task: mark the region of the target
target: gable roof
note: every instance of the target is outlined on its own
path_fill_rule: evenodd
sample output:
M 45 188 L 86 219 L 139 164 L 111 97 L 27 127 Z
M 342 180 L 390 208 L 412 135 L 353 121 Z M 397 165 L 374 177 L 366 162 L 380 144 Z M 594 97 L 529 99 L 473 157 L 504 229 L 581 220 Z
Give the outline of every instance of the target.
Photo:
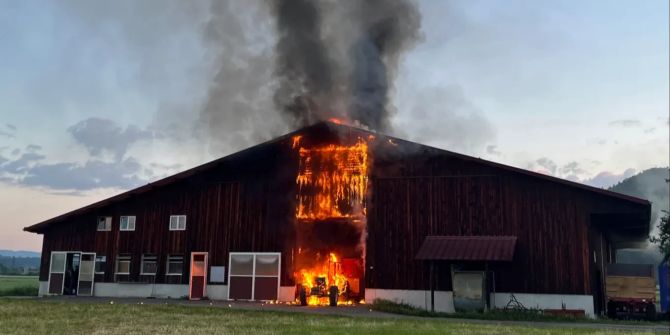
M 55 223 L 60 222 L 75 215 L 82 214 L 101 207 L 147 192 L 156 188 L 171 184 L 189 177 L 197 173 L 216 167 L 225 162 L 233 160 L 257 148 L 279 142 L 290 138 L 298 134 L 315 130 L 319 128 L 325 128 L 338 133 L 347 132 L 358 133 L 362 136 L 374 135 L 407 145 L 419 146 L 426 149 L 460 159 L 475 162 L 508 171 L 565 185 L 576 188 L 635 203 L 650 206 L 650 201 L 626 195 L 555 177 L 478 158 L 393 137 L 346 125 L 324 121 L 294 131 L 281 136 L 209 162 L 136 188 L 49 219 L 24 228 L 23 230 L 28 232 L 41 233 L 49 226 Z

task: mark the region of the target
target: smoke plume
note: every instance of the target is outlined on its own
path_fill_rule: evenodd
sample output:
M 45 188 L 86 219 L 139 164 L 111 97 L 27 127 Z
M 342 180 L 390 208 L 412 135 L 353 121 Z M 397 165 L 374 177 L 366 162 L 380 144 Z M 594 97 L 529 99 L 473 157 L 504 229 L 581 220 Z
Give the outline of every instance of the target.
M 275 48 L 275 76 L 278 86 L 275 92 L 274 103 L 279 110 L 293 125 L 300 126 L 331 118 L 339 118 L 377 131 L 389 131 L 389 119 L 395 109 L 390 104 L 389 95 L 400 57 L 421 38 L 420 29 L 421 17 L 415 4 L 408 0 L 395 0 L 339 1 L 277 0 L 272 3 L 272 12 L 275 18 L 278 38 Z

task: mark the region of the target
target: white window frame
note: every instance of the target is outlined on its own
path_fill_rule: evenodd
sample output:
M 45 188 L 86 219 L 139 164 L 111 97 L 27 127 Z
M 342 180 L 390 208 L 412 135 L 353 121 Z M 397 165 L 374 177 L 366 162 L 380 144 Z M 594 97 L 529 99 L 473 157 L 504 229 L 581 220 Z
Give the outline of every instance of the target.
M 117 255 L 116 262 L 115 271 L 115 275 L 130 275 L 130 268 L 132 261 L 132 256 L 125 256 Z M 124 258 L 124 263 L 126 260 L 129 264 L 128 265 L 128 272 L 119 272 L 119 265 L 121 261 L 121 258 Z
M 94 291 L 95 279 L 95 267 L 97 256 L 96 258 L 96 253 L 86 253 L 80 252 L 80 259 L 79 274 L 77 280 L 77 296 L 93 296 Z M 91 289 L 90 294 L 81 294 L 80 289 L 80 283 L 83 281 L 89 281 L 81 278 L 86 274 L 82 272 L 82 263 L 84 262 L 83 257 L 85 255 L 92 255 L 93 261 L 93 267 L 92 272 L 90 275 Z
M 97 231 L 111 231 L 112 229 L 112 217 L 110 216 L 98 216 L 97 218 L 96 225 Z M 101 219 L 104 219 L 105 221 L 105 229 L 100 229 L 100 225 Z
M 158 270 L 158 259 L 157 255 L 153 254 L 143 254 L 141 260 L 141 264 L 140 275 L 149 275 L 154 276 L 157 274 Z M 153 263 L 154 263 L 156 267 L 156 271 L 153 273 L 149 273 L 145 271 L 145 261 L 150 261 L 150 259 L 153 259 Z
M 102 258 L 102 260 L 101 262 L 106 266 L 107 261 L 106 256 L 102 255 L 96 255 L 94 266 L 94 274 L 98 275 L 99 274 L 105 275 L 105 272 L 103 267 L 103 271 L 100 272 L 96 271 L 98 262 L 98 258 Z
M 277 278 L 277 295 L 279 296 L 280 285 L 281 279 L 281 252 L 229 252 L 228 269 L 228 295 L 230 298 L 230 277 L 252 277 L 252 292 L 250 301 L 256 301 L 255 296 L 255 282 L 257 277 L 262 277 Z M 276 276 L 260 275 L 256 275 L 256 257 L 264 255 L 274 255 L 278 256 L 278 272 Z M 252 255 L 252 275 L 231 275 L 232 271 L 232 255 Z
M 174 254 L 172 255 L 168 255 L 166 264 L 165 275 L 168 276 L 181 276 L 183 275 L 184 263 L 184 259 L 183 255 L 179 254 Z M 170 270 L 170 264 L 171 258 L 175 258 L 176 259 L 177 257 L 181 258 L 182 272 L 180 273 L 171 273 Z
M 67 266 L 67 252 L 57 251 L 52 251 L 50 256 L 49 267 L 49 276 L 47 284 L 47 295 L 62 295 L 63 293 L 65 278 L 65 274 Z M 52 279 L 51 278 L 52 274 L 59 274 L 63 275 L 63 279 L 61 285 L 60 293 L 50 293 L 49 289 L 51 284 Z M 54 255 L 61 255 L 64 257 L 62 269 L 58 269 L 57 271 L 53 271 L 52 266 L 54 259 Z
M 169 226 L 169 230 L 172 231 L 182 231 L 186 230 L 186 215 L 170 215 Z M 173 226 L 173 221 L 176 222 L 176 226 Z
M 136 223 L 136 216 L 121 216 L 119 222 L 119 230 L 122 231 L 135 231 Z M 124 224 L 123 224 L 124 218 L 126 221 L 126 225 L 124 229 Z

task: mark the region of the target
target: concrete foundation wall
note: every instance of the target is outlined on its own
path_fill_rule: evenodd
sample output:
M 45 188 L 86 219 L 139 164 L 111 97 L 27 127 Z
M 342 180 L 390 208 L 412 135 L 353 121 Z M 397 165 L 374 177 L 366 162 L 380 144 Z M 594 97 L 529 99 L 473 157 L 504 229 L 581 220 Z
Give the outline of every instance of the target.
M 40 281 L 39 283 L 38 296 L 43 296 L 47 294 L 48 290 L 48 281 Z
M 228 298 L 228 286 L 226 285 L 208 285 L 206 288 L 206 295 L 209 299 L 214 300 L 227 300 Z
M 188 285 L 164 284 L 129 283 L 128 283 L 94 283 L 94 296 L 103 297 L 140 297 L 175 298 L 183 298 L 188 296 Z
M 551 294 L 536 294 L 514 293 L 515 299 L 526 308 L 533 309 L 561 309 L 564 304 L 566 309 L 580 309 L 585 311 L 587 317 L 595 318 L 593 300 L 593 296 L 589 295 L 573 295 Z M 491 293 L 491 305 L 496 308 L 505 308 L 511 300 L 511 293 Z
M 564 304 L 566 309 L 575 309 L 584 310 L 587 317 L 595 318 L 593 302 L 593 297 L 589 295 L 534 294 L 515 293 L 514 295 L 519 302 L 526 308 L 531 309 L 561 309 Z M 366 288 L 365 295 L 365 299 L 367 303 L 371 303 L 376 299 L 382 299 L 411 305 L 415 307 L 430 310 L 430 291 L 416 290 L 398 290 L 376 289 Z M 450 313 L 454 313 L 453 294 L 451 291 L 435 291 L 435 311 Z M 497 308 L 502 309 L 506 307 L 511 297 L 510 293 L 491 293 L 491 308 Z
M 101 282 L 94 284 L 94 296 L 99 297 L 134 298 L 144 298 L 149 297 L 178 299 L 188 297 L 189 286 L 184 284 L 157 284 L 135 283 L 109 283 Z M 206 288 L 206 297 L 212 300 L 228 300 L 228 285 L 208 285 Z M 289 302 L 294 300 L 295 294 L 295 286 L 288 286 L 286 287 L 280 287 L 279 292 L 278 300 L 284 302 Z M 38 295 L 41 296 L 47 295 L 48 289 L 48 281 L 40 281 Z
M 400 303 L 405 303 L 413 306 L 419 308 L 430 310 L 431 306 L 430 295 L 430 291 L 426 290 L 397 290 L 375 289 L 365 288 L 365 300 L 367 303 L 371 303 L 376 299 L 381 299 L 388 300 Z M 435 311 L 442 312 L 451 313 L 455 312 L 453 302 L 453 295 L 451 291 L 435 291 L 435 298 L 434 302 L 435 306 Z

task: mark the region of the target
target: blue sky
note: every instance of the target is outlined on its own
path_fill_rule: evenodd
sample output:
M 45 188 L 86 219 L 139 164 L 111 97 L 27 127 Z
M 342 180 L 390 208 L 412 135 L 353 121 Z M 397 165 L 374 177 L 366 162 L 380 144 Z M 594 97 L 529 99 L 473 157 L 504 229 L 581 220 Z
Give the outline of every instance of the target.
M 110 2 L 66 0 L 62 1 L 0 1 L 0 203 L 4 221 L 0 249 L 40 249 L 40 237 L 19 231 L 22 227 L 276 136 L 290 128 L 280 123 L 271 103 L 271 84 L 265 76 L 271 70 L 272 22 L 262 6 L 235 3 L 222 10 L 204 0 L 188 2 L 147 0 Z M 660 0 L 628 1 L 425 1 L 420 1 L 423 40 L 402 58 L 392 97 L 396 111 L 393 121 L 394 135 L 451 150 L 602 187 L 647 168 L 668 165 L 669 67 L 668 2 Z M 201 114 L 206 105 L 223 110 L 214 120 Z

